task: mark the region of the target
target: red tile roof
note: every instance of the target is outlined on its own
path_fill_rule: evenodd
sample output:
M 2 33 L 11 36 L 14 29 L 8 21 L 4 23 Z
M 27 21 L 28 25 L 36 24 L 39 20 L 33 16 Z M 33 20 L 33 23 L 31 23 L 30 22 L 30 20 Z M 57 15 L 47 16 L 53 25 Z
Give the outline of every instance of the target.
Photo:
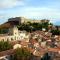
M 15 50 L 12 49 L 8 50 L 0 52 L 0 57 L 13 54 L 15 52 L 13 51 Z

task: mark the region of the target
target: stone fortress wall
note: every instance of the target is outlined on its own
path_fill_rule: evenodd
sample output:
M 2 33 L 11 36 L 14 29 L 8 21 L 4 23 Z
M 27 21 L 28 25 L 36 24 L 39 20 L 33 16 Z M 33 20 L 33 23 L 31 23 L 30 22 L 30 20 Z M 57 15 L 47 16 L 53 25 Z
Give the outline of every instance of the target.
M 38 23 L 49 22 L 49 20 L 44 20 L 46 19 L 40 20 L 35 20 L 29 19 L 22 17 L 14 17 L 16 18 L 11 18 L 7 20 L 10 21 L 18 21 L 19 23 L 20 24 L 29 22 L 34 23 Z

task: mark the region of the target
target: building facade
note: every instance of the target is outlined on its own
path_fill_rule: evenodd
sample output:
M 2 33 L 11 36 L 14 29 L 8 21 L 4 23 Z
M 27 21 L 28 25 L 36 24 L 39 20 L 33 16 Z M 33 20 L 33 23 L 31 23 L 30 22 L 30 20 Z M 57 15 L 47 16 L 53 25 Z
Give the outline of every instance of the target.
M 11 28 L 10 28 L 8 33 L 6 34 L 0 34 L 0 41 L 10 41 L 17 40 L 21 41 L 25 40 L 25 41 L 29 42 L 29 37 L 30 37 L 29 33 L 28 33 L 25 31 L 19 31 L 17 27 L 15 26 Z

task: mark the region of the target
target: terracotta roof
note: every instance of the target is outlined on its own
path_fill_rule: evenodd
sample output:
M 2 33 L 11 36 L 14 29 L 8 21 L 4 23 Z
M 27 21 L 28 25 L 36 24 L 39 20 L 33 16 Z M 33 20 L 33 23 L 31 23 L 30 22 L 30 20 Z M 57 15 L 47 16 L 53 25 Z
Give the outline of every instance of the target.
M 60 50 L 60 48 L 48 48 L 48 51 L 55 52 L 59 52 Z
M 20 43 L 23 47 L 28 45 L 30 43 L 22 41 L 20 42 L 22 43 Z
M 32 39 L 31 38 L 30 43 L 35 44 L 33 43 L 37 43 L 38 42 L 34 39 Z
M 20 44 L 22 42 L 20 41 L 10 41 L 10 43 L 14 46 L 16 44 Z
M 13 54 L 15 52 L 13 51 L 15 50 L 12 49 L 8 50 L 0 52 L 0 57 Z

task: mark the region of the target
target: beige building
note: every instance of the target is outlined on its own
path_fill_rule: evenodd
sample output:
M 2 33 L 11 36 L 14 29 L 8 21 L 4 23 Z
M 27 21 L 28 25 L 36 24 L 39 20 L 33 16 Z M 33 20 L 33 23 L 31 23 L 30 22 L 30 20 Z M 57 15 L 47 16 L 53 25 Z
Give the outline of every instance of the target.
M 19 31 L 17 27 L 15 26 L 9 29 L 9 33 L 5 34 L 0 34 L 0 41 L 3 41 L 1 40 L 6 41 L 10 41 L 17 40 L 21 41 L 26 40 L 24 41 L 29 42 L 29 37 L 30 37 L 29 33 L 28 33 L 25 31 Z

